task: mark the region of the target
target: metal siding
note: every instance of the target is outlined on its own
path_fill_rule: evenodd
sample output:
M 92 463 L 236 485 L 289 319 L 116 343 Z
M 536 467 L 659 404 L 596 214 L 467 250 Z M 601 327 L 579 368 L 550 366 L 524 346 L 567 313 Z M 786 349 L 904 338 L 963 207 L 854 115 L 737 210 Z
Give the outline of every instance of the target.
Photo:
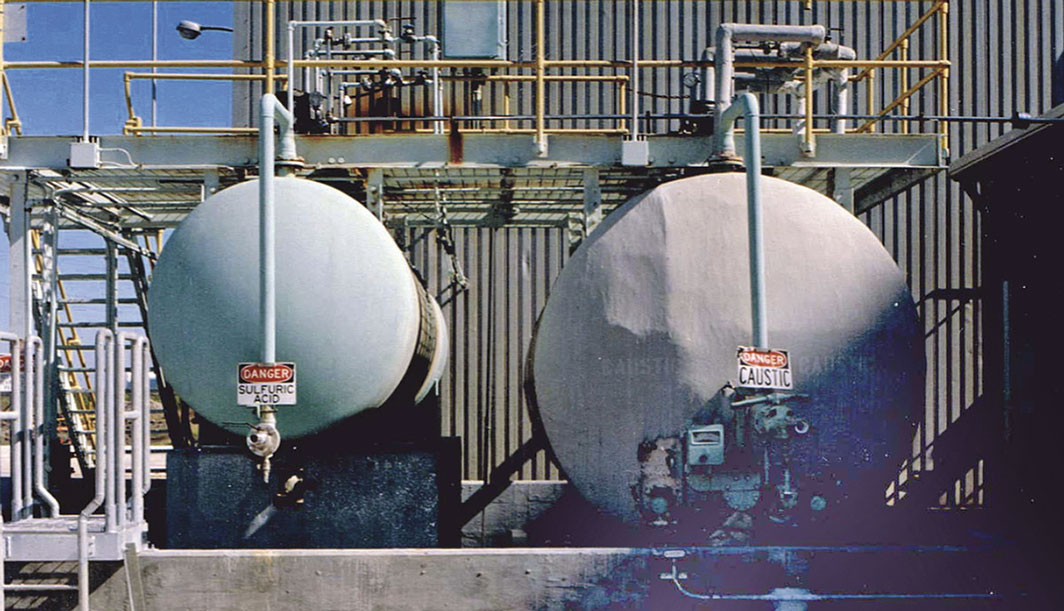
M 451 362 L 441 385 L 444 403 L 442 431 L 465 438 L 463 477 L 482 477 L 480 456 L 488 447 L 476 437 L 491 396 L 495 396 L 495 439 L 491 446 L 491 462 L 498 462 L 531 434 L 519 378 L 532 329 L 551 283 L 567 256 L 567 238 L 563 229 L 456 229 L 457 248 L 470 280 L 469 290 L 444 305 L 451 334 Z M 968 197 L 940 174 L 861 216 L 898 261 L 910 284 L 927 332 L 927 412 L 914 446 L 917 468 L 931 468 L 933 441 L 979 397 L 982 391 L 980 300 L 934 298 L 936 289 L 980 289 L 980 218 Z M 1052 60 L 1064 50 L 1064 0 L 963 0 L 951 4 L 949 57 L 951 61 L 950 108 L 956 114 L 1006 116 L 1015 110 L 1039 113 L 1048 110 Z M 824 23 L 843 44 L 855 47 L 860 58 L 872 58 L 932 4 L 876 2 L 816 2 L 809 12 L 799 2 L 694 2 L 672 0 L 642 3 L 641 55 L 645 58 L 699 58 L 717 22 L 760 20 L 773 23 Z M 548 58 L 629 58 L 628 22 L 631 5 L 607 0 L 548 0 Z M 439 31 L 436 2 L 354 2 L 337 11 L 320 9 L 329 3 L 279 3 L 305 19 L 325 16 L 360 18 L 417 14 L 419 25 Z M 562 97 L 559 84 L 550 84 L 549 113 L 616 113 L 614 85 L 590 83 L 568 88 Z M 658 112 L 681 111 L 681 69 L 642 69 L 643 108 Z M 533 4 L 509 0 L 509 59 L 534 59 Z M 233 44 L 239 57 L 261 56 L 262 5 L 237 3 L 234 20 L 240 33 Z M 954 159 L 1008 130 L 1004 123 L 951 124 L 949 146 Z M 433 291 L 446 284 L 449 264 L 431 238 L 418 240 L 411 230 L 412 258 L 425 272 Z M 529 114 L 533 111 L 532 84 L 495 84 L 485 96 L 488 112 L 503 112 L 503 91 L 510 91 L 510 112 Z M 932 21 L 913 37 L 911 56 L 933 57 L 939 37 Z M 894 71 L 877 71 L 876 104 L 880 107 L 901 91 Z M 486 376 L 488 324 L 495 325 L 493 395 L 480 386 Z M 524 478 L 558 477 L 542 452 L 519 475 Z M 938 114 L 938 96 L 930 90 L 913 98 L 911 113 Z M 974 465 L 954 493 L 967 497 L 981 482 L 982 465 Z M 253 97 L 235 87 L 236 120 L 253 115 Z M 793 112 L 797 108 L 788 97 L 766 100 L 765 112 Z M 487 274 L 487 232 L 496 232 L 495 274 Z M 861 114 L 868 109 L 864 84 L 854 87 L 853 109 Z M 485 319 L 488 280 L 497 284 L 493 321 Z M 566 127 L 604 127 L 604 121 L 570 119 L 558 125 Z M 677 122 L 656 121 L 656 130 L 676 129 Z M 920 77 L 920 70 L 911 70 L 909 84 Z M 880 129 L 893 132 L 898 126 L 884 123 Z

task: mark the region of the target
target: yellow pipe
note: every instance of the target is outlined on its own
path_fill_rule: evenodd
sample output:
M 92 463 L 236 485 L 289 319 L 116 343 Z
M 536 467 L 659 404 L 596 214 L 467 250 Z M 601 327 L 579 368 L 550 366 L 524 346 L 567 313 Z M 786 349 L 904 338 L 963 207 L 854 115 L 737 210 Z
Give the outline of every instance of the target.
M 275 0 L 265 0 L 265 7 L 266 13 L 265 22 L 266 32 L 264 56 L 265 58 L 265 92 L 272 94 L 274 91 L 274 84 L 276 68 L 275 61 L 275 17 L 276 5 Z
M 875 108 L 875 72 L 869 72 L 866 84 L 867 110 L 868 114 L 874 114 Z M 875 132 L 876 126 L 873 121 L 868 124 L 868 131 L 871 133 Z M 855 131 L 861 131 L 861 128 Z
M 900 87 L 903 91 L 908 90 L 908 68 L 902 68 L 899 75 Z M 904 61 L 908 59 L 909 40 L 905 39 L 899 48 L 900 59 Z M 910 99 L 906 97 L 901 106 L 903 115 L 908 115 L 910 108 Z M 909 121 L 903 121 L 901 125 L 901 131 L 904 135 L 909 133 Z
M 7 101 L 11 116 L 5 123 L 5 129 L 9 127 L 15 131 L 18 135 L 22 135 L 21 123 L 14 100 L 13 95 L 6 72 L 2 72 L 2 82 L 4 90 L 4 94 Z
M 132 133 L 144 132 L 155 133 L 193 133 L 236 134 L 253 134 L 258 132 L 257 128 L 225 127 L 176 127 L 154 126 L 132 126 L 125 128 Z

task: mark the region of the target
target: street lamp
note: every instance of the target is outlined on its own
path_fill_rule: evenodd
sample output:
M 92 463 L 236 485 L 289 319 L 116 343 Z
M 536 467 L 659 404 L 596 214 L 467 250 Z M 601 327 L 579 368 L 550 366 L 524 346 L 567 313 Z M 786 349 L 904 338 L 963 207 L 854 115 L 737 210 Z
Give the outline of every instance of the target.
M 233 32 L 232 28 L 221 26 L 204 26 L 196 22 L 187 20 L 181 20 L 176 28 L 179 34 L 184 38 L 190 40 L 196 39 L 204 31 L 211 30 Z

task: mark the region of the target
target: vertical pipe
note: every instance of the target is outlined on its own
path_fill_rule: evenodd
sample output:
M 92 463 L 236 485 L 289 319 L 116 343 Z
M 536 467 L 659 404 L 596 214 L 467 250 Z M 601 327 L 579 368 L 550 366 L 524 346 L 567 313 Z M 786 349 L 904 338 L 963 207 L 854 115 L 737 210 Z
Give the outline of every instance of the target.
M 630 136 L 632 140 L 638 139 L 639 133 L 639 68 L 638 64 L 639 60 L 640 27 L 639 0 L 632 0 L 632 7 L 633 11 L 631 43 L 632 71 L 630 76 L 631 116 Z
M 832 122 L 832 131 L 836 134 L 845 134 L 847 127 L 847 120 L 840 117 L 843 117 L 849 114 L 849 77 L 850 73 L 849 69 L 844 69 L 839 71 L 838 76 L 835 80 L 834 102 L 834 112 L 839 118 L 835 118 Z
M 78 587 L 79 611 L 89 611 L 89 551 L 88 520 L 104 501 L 106 496 L 107 448 L 98 441 L 106 437 L 106 391 L 108 375 L 105 367 L 100 367 L 100 363 L 106 363 L 109 344 L 113 344 L 113 334 L 102 329 L 96 336 L 95 356 L 97 365 L 96 376 L 96 426 L 97 436 L 95 470 L 95 493 L 93 499 L 80 511 L 78 519 Z
M 908 69 L 904 67 L 900 69 L 899 80 L 899 88 L 901 92 L 907 92 L 909 89 L 909 73 Z M 909 57 L 909 39 L 902 40 L 899 49 L 899 59 L 902 61 L 908 61 Z M 906 116 L 910 115 L 910 97 L 906 97 L 900 105 L 902 114 Z M 901 133 L 905 134 L 909 134 L 909 121 L 901 121 Z
M 535 0 L 536 18 L 536 26 L 535 83 L 536 87 L 535 128 L 535 144 L 537 155 L 546 157 L 547 149 L 545 111 L 545 72 L 546 68 L 545 61 L 545 0 Z
M 275 359 L 276 313 L 275 294 L 275 252 L 274 185 L 275 181 L 274 144 L 274 97 L 268 93 L 262 97 L 260 106 L 259 147 L 260 175 L 259 180 L 260 284 L 260 308 L 262 328 L 262 363 L 273 363 Z
M 112 419 L 111 438 L 113 442 L 111 455 L 112 459 L 112 467 L 111 472 L 115 474 L 112 483 L 113 487 L 111 491 L 114 501 L 116 525 L 120 528 L 127 523 L 126 500 L 126 475 L 125 468 L 126 424 L 125 420 L 126 392 L 126 381 L 125 377 L 126 365 L 126 343 L 130 336 L 127 332 L 117 334 L 114 346 L 115 353 L 112 377 L 114 381 L 113 415 Z
M 812 154 L 814 149 L 813 136 L 813 71 L 814 67 L 813 58 L 813 46 L 808 44 L 805 48 L 805 71 L 804 76 L 805 106 L 805 121 L 803 143 L 804 144 L 803 153 Z
M 142 412 L 140 424 L 145 445 L 143 456 L 144 464 L 142 489 L 145 494 L 151 489 L 151 409 L 149 375 L 150 369 L 149 365 L 151 356 L 149 343 L 147 338 L 142 338 L 140 345 L 141 360 L 142 364 L 141 399 Z M 143 522 L 143 515 L 139 518 Z
M 287 38 L 287 46 L 286 59 L 288 63 L 286 72 L 288 76 L 286 85 L 287 91 L 287 107 L 290 112 L 294 112 L 294 73 L 293 69 L 294 51 L 294 39 L 295 25 L 293 21 L 289 20 L 287 24 L 287 28 L 286 32 Z M 304 78 L 303 88 L 306 89 L 306 83 Z
M 11 498 L 11 513 L 12 521 L 17 521 L 22 518 L 23 508 L 23 482 L 21 477 L 22 469 L 23 419 L 21 373 L 22 369 L 21 358 L 21 343 L 16 334 L 2 333 L 0 337 L 8 341 L 11 357 L 11 381 L 10 404 L 11 411 L 15 414 L 11 432 L 9 451 L 10 456 L 12 493 Z
M 89 141 L 90 125 L 90 14 L 90 0 L 83 0 L 83 7 L 83 105 L 83 126 L 82 141 Z
M 44 402 L 44 362 L 44 342 L 38 337 L 32 337 L 28 345 L 34 347 L 33 364 L 33 379 L 35 392 L 31 394 L 27 389 L 27 399 L 32 398 L 32 407 L 35 424 L 31 434 L 34 444 L 34 490 L 39 499 L 45 502 L 48 507 L 48 512 L 51 517 L 59 515 L 59 505 L 57 500 L 47 489 L 45 479 L 45 440 L 48 439 L 45 423 Z
M 760 348 L 768 348 L 763 233 L 763 220 L 760 187 L 761 161 L 759 104 L 756 97 L 748 91 L 739 95 L 722 115 L 722 123 L 716 128 L 734 133 L 734 124 L 741 112 L 745 122 L 745 141 L 744 160 L 746 167 L 746 179 L 748 206 L 748 229 L 751 293 L 751 306 L 754 346 Z M 734 155 L 734 150 L 725 152 Z
M 133 341 L 131 357 L 131 366 L 132 408 L 131 413 L 122 415 L 132 420 L 132 471 L 131 475 L 132 513 L 131 517 L 133 524 L 139 525 L 143 522 L 144 510 L 143 490 L 144 484 L 143 474 L 145 466 L 144 449 L 145 438 L 142 423 L 144 417 L 142 389 L 144 381 L 142 377 L 144 366 L 144 360 L 142 348 L 144 337 L 138 337 Z
M 264 56 L 266 77 L 265 88 L 265 93 L 274 93 L 276 65 L 275 64 L 275 18 L 276 0 L 266 0 L 265 3 L 266 14 L 265 19 L 265 26 L 266 30 Z
M 942 0 L 939 6 L 939 17 L 938 21 L 939 27 L 939 60 L 948 59 L 949 55 L 948 32 L 948 21 L 949 7 L 948 0 Z M 949 116 L 949 67 L 941 69 L 939 80 L 939 116 Z M 947 121 L 940 121 L 940 144 L 944 154 L 948 156 L 949 144 L 949 129 Z
M 152 62 L 158 61 L 158 4 L 157 0 L 152 0 Z M 152 78 L 151 85 L 151 126 L 155 127 L 157 124 L 157 81 Z M 153 65 L 151 70 L 154 75 L 157 71 L 157 67 Z
M 35 414 L 34 398 L 36 394 L 34 359 L 32 340 L 28 337 L 23 343 L 23 350 L 22 371 L 24 379 L 21 405 L 23 414 L 22 421 L 22 477 L 23 509 L 26 517 L 33 517 L 33 474 L 34 418 Z
M 97 345 L 104 341 L 107 349 L 96 363 L 97 372 L 103 371 L 102 380 L 97 380 L 104 385 L 98 389 L 97 404 L 103 408 L 98 410 L 98 416 L 96 425 L 97 449 L 96 470 L 103 470 L 105 475 L 104 492 L 105 527 L 107 533 L 116 533 L 116 508 L 115 495 L 117 475 L 114 468 L 114 455 L 118 453 L 115 441 L 115 432 L 116 424 L 114 418 L 115 386 L 114 361 L 115 353 L 115 338 L 113 332 L 107 331 L 105 339 L 101 338 L 102 330 L 97 336 Z M 99 425 L 101 416 L 105 425 L 102 432 Z
M 871 116 L 876 114 L 875 109 L 875 71 L 871 71 L 867 73 L 866 88 L 866 113 Z M 876 131 L 876 123 L 873 121 L 868 124 L 868 132 L 872 133 Z

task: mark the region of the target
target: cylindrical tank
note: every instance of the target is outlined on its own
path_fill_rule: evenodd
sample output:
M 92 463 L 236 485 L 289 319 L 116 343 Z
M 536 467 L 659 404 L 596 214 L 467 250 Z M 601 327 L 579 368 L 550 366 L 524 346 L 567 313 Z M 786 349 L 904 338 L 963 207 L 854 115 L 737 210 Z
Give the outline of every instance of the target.
M 299 404 L 278 408 L 278 428 L 284 437 L 299 437 L 316 432 L 361 411 L 380 406 L 393 397 L 420 401 L 441 373 L 446 356 L 446 329 L 439 307 L 422 288 L 403 255 L 381 223 L 357 201 L 338 190 L 309 180 L 290 177 L 276 179 L 276 228 L 277 360 L 296 362 Z M 177 393 L 204 418 L 243 436 L 254 419 L 248 408 L 237 406 L 237 365 L 261 360 L 261 331 L 259 297 L 258 183 L 254 179 L 220 191 L 200 204 L 171 235 L 155 268 L 149 294 L 149 328 L 156 356 Z
M 754 440 L 754 425 L 772 414 L 737 407 L 729 385 L 738 386 L 738 346 L 750 346 L 752 336 L 745 175 L 725 172 L 674 181 L 636 197 L 617 209 L 582 243 L 558 277 L 538 324 L 527 374 L 534 410 L 569 481 L 599 509 L 632 523 L 658 511 L 661 522 L 675 515 L 669 504 L 720 494 L 717 501 L 745 511 L 756 500 L 819 512 L 859 498 L 882 507 L 886 486 L 911 450 L 914 431 L 923 411 L 924 361 L 922 336 L 914 305 L 900 270 L 870 230 L 834 202 L 810 189 L 771 177 L 763 177 L 765 254 L 769 348 L 789 350 L 795 391 L 811 398 L 784 403 L 810 428 L 780 429 L 786 440 L 770 435 Z M 726 458 L 697 456 L 687 434 L 700 429 L 703 440 L 719 441 L 710 425 L 723 422 Z

